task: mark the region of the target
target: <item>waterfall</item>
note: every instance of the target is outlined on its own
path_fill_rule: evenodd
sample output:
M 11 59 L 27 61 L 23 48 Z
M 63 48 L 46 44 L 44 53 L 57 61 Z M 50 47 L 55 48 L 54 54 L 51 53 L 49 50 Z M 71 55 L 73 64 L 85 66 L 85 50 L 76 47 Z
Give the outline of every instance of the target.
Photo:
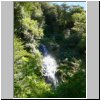
M 45 78 L 47 83 L 50 83 L 54 89 L 56 88 L 58 84 L 58 80 L 55 74 L 56 74 L 58 65 L 57 64 L 55 59 L 49 54 L 48 55 L 48 51 L 45 45 L 42 44 L 40 47 L 40 50 L 44 56 L 42 62 L 43 60 L 42 68 L 41 73 L 42 71 L 42 74 Z

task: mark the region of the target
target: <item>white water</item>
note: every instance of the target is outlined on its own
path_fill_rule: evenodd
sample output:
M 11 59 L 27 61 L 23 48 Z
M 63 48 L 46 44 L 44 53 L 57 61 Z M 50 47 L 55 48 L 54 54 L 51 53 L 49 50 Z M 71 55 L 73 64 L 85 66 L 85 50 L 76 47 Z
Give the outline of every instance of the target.
M 45 56 L 44 56 L 43 60 L 42 71 L 42 75 L 46 77 L 47 78 L 46 81 L 51 84 L 52 84 L 53 87 L 56 88 L 58 84 L 58 81 L 55 75 L 56 74 L 58 65 L 57 64 L 55 59 L 49 55 Z

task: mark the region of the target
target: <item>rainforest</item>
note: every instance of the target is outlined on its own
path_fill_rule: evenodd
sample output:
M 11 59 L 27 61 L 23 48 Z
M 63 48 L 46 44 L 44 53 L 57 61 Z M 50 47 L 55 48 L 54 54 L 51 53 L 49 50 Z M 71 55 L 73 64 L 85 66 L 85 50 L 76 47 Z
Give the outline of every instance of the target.
M 60 5 L 50 2 L 14 2 L 14 98 L 86 98 L 86 10 L 82 7 L 78 5 L 76 6 L 71 6 L 67 5 L 67 2 L 65 2 Z

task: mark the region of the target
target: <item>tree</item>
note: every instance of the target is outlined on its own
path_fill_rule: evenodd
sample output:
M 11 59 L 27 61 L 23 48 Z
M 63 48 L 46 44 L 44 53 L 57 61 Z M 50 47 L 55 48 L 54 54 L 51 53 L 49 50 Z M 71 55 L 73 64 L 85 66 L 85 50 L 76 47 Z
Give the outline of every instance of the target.
M 14 97 L 29 98 L 49 98 L 47 97 L 52 98 L 50 97 L 58 98 L 62 97 L 63 98 L 85 98 L 86 94 L 86 83 L 85 70 L 86 62 L 85 58 L 86 56 L 85 52 L 86 46 L 86 13 L 82 7 L 78 6 L 68 6 L 65 2 L 61 5 L 54 4 L 50 2 L 14 2 Z M 56 76 L 59 80 L 59 86 L 54 90 L 51 85 L 46 83 L 44 76 L 42 76 L 41 72 L 42 62 L 43 56 L 39 50 L 39 45 L 42 44 L 46 45 L 50 54 L 54 56 L 57 61 L 59 67 L 57 70 Z

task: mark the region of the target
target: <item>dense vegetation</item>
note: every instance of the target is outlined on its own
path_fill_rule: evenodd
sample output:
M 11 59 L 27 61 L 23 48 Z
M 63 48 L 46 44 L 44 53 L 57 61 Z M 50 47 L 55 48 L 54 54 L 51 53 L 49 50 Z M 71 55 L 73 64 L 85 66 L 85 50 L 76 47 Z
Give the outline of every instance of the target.
M 78 6 L 69 6 L 64 3 L 61 5 L 53 4 L 49 2 L 14 2 L 14 97 L 19 98 L 53 98 L 51 97 L 58 98 L 85 98 L 86 96 L 86 43 L 86 13 L 84 9 L 82 7 Z M 46 45 L 48 49 L 50 54 L 54 56 L 59 66 L 58 71 L 56 74 L 59 78 L 59 85 L 56 90 L 52 89 L 51 85 L 46 83 L 44 78 L 41 74 L 41 61 L 43 57 L 42 53 L 38 50 L 38 46 L 42 43 Z

